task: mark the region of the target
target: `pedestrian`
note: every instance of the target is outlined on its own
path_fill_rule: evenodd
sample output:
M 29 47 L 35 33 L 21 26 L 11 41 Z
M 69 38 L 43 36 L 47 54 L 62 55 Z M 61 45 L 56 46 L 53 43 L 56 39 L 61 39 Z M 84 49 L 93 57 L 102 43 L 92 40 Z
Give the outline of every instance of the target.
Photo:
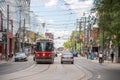
M 90 55 L 89 51 L 89 49 L 86 53 L 87 59 L 89 58 L 89 53 Z
M 101 51 L 99 54 L 99 63 L 102 63 L 103 61 L 103 55 Z
M 114 58 L 114 51 L 112 49 L 111 56 L 111 60 L 113 64 Z
M 92 50 L 91 56 L 91 60 L 94 60 L 94 52 Z

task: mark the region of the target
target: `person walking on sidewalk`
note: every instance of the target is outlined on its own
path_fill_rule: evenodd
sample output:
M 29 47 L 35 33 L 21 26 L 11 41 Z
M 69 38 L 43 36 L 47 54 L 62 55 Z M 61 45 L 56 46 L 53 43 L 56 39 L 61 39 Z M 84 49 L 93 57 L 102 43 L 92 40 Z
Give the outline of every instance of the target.
M 91 60 L 94 60 L 94 52 L 92 50 L 91 56 Z
M 114 58 L 114 51 L 112 49 L 111 56 L 111 60 L 113 64 Z
M 103 61 L 103 55 L 101 51 L 99 54 L 99 63 L 102 63 Z

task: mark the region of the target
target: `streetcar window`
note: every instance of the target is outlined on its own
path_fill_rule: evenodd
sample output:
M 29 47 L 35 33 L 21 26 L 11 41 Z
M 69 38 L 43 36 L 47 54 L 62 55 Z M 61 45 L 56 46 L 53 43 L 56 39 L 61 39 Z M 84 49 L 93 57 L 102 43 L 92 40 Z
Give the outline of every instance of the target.
M 48 42 L 46 44 L 46 51 L 53 51 L 53 44 Z
M 39 43 L 41 42 L 37 43 L 37 49 L 35 50 L 40 51 L 44 51 L 44 43 Z
M 42 51 L 42 48 L 40 43 L 41 42 L 37 43 L 37 49 L 35 50 L 39 51 Z
M 37 45 L 36 51 L 53 51 L 53 43 L 42 41 L 43 42 L 38 42 Z

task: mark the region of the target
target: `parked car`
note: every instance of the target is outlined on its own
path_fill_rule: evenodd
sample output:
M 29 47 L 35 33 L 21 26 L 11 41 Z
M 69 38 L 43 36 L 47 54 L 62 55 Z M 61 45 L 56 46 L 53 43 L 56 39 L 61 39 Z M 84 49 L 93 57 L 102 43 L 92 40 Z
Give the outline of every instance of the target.
M 70 52 L 63 52 L 61 56 L 61 64 L 63 64 L 65 62 L 71 62 L 71 64 L 74 64 L 74 57 L 72 53 Z
M 16 63 L 16 61 L 27 61 L 28 59 L 26 54 L 24 53 L 26 52 L 19 52 L 17 53 L 16 54 L 14 59 Z

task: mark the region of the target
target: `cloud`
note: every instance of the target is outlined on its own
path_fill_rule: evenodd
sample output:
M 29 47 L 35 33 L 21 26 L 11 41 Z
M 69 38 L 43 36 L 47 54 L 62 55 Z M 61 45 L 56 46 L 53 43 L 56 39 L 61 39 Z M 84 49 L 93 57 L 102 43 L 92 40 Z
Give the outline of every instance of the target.
M 53 7 L 57 5 L 58 0 L 49 0 L 49 2 L 45 3 L 45 6 L 48 7 Z
M 45 8 L 47 11 L 47 8 L 54 8 L 55 6 L 59 7 L 59 8 L 64 10 L 67 9 L 71 9 L 73 12 L 74 13 L 78 15 L 78 17 L 84 16 L 83 15 L 83 13 L 89 11 L 90 10 L 92 6 L 93 0 L 66 0 L 62 1 L 64 0 L 59 1 L 57 0 L 30 0 L 33 2 L 31 2 L 33 6 L 40 6 L 41 3 L 41 5 L 47 7 Z M 68 36 L 72 33 L 70 32 L 73 31 L 74 27 L 69 27 L 71 26 L 68 27 L 53 25 L 54 26 L 48 25 L 47 24 L 54 24 L 58 23 L 54 21 L 56 20 L 44 19 L 40 18 L 39 20 L 41 24 L 41 22 L 46 22 L 46 25 L 47 30 L 46 31 L 48 30 L 48 32 L 52 32 L 56 37 L 59 36 L 63 36 L 64 35 L 70 37 Z M 61 5 L 62 3 L 58 5 L 58 2 L 62 2 L 63 1 L 63 4 L 64 4 L 64 1 L 66 2 L 66 5 L 65 5 Z M 69 31 L 67 32 L 64 31 L 65 29 L 67 31 L 69 28 Z M 38 29 L 37 27 L 36 32 Z
M 93 1 L 94 0 L 65 0 L 67 4 L 68 4 L 70 9 L 74 11 L 78 16 L 78 17 L 82 16 L 84 12 L 86 12 L 90 11 L 91 8 L 93 4 L 92 5 Z
M 47 23 L 50 24 L 54 24 L 56 22 L 53 20 L 47 20 Z
M 36 6 L 40 5 L 41 2 L 42 4 L 44 0 L 31 0 L 31 6 Z

